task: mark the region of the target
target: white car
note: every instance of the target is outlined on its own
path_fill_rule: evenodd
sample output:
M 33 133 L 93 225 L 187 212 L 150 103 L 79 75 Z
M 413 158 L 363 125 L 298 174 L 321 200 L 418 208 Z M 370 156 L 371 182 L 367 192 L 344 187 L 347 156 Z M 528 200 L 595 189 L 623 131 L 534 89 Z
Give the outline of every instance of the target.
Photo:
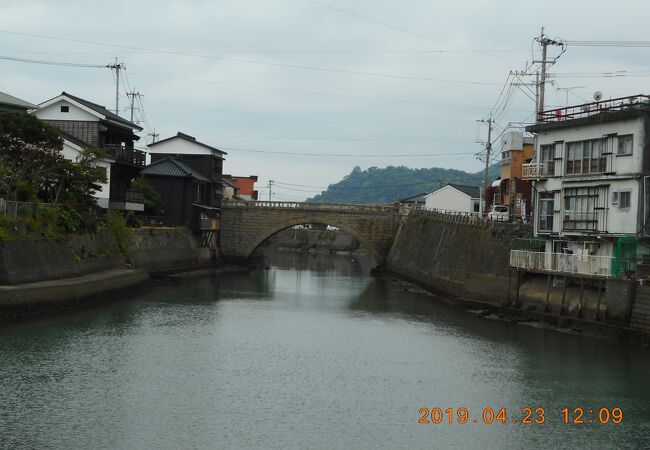
M 488 220 L 499 221 L 509 221 L 509 210 L 508 206 L 502 205 L 493 205 L 490 209 L 488 216 Z

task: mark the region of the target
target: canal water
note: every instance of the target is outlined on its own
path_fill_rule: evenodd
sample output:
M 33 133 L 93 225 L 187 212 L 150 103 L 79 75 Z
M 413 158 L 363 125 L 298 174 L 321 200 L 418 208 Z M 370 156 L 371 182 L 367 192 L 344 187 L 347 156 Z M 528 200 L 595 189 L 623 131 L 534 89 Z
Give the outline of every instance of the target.
M 369 264 L 362 258 L 287 253 L 275 256 L 257 270 L 159 284 L 148 293 L 80 313 L 0 327 L 0 448 L 118 449 L 215 448 L 314 449 L 391 448 L 650 448 L 650 363 L 647 351 L 615 342 L 477 317 L 386 279 L 369 277 Z M 598 424 L 601 408 L 624 413 L 621 423 Z M 433 410 L 441 423 L 420 424 L 421 408 Z M 583 424 L 572 424 L 577 407 L 584 409 Z M 458 423 L 458 408 L 467 408 L 467 423 Z M 522 424 L 527 408 L 531 408 L 531 424 Z M 562 408 L 570 408 L 569 424 L 564 424 Z M 492 421 L 488 409 L 505 412 Z M 449 425 L 447 408 L 453 408 L 453 423 Z

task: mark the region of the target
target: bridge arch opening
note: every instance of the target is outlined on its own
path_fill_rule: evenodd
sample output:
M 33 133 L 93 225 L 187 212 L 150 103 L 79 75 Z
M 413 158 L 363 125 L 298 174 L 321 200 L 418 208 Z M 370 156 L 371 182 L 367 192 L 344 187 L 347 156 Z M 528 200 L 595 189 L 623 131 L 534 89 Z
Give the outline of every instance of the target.
M 260 257 L 270 248 L 279 247 L 292 248 L 299 251 L 309 251 L 319 253 L 357 252 L 369 256 L 372 260 L 372 267 L 377 267 L 380 263 L 381 259 L 356 231 L 345 224 L 330 220 L 320 220 L 308 219 L 306 220 L 293 220 L 272 227 L 266 230 L 254 240 L 247 253 L 249 259 Z M 291 243 L 292 238 L 300 241 Z

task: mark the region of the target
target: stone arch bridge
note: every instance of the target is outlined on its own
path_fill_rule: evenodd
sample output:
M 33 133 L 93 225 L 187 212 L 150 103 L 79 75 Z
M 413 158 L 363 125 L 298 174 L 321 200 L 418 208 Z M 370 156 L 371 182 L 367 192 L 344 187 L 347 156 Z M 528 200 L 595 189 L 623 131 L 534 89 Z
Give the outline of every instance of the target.
M 400 207 L 391 205 L 358 205 L 260 201 L 256 202 L 225 202 L 221 214 L 220 250 L 222 258 L 233 260 L 247 260 L 258 246 L 268 238 L 278 232 L 296 225 L 312 223 L 327 224 L 338 228 L 357 238 L 360 243 L 375 259 L 380 267 L 385 264 L 400 223 Z

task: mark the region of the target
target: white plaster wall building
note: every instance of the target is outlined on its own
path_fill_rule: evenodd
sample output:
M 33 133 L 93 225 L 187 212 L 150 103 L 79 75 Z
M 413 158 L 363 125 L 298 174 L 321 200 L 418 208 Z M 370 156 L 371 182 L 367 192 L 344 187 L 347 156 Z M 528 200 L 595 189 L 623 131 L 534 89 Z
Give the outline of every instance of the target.
M 645 239 L 649 236 L 650 142 L 648 135 L 650 120 L 650 98 L 642 95 L 566 108 L 542 113 L 541 122 L 526 129 L 537 136 L 535 160 L 523 166 L 523 176 L 534 181 L 534 234 L 545 241 L 545 255 L 517 254 L 531 260 L 514 262 L 515 267 L 532 265 L 541 270 L 573 271 L 595 275 L 617 276 L 634 271 L 642 255 L 650 252 Z
M 97 164 L 106 169 L 107 181 L 96 194 L 98 204 L 102 207 L 121 210 L 140 211 L 144 210 L 144 196 L 133 190 L 131 184 L 145 165 L 145 152 L 135 148 L 134 142 L 141 138 L 135 133 L 142 131 L 141 127 L 121 117 L 102 106 L 63 91 L 62 93 L 38 105 L 38 109 L 31 111 L 35 116 L 55 126 L 61 130 L 64 140 L 63 156 L 71 160 L 77 160 L 83 148 L 102 148 L 108 156 Z
M 480 191 L 478 187 L 455 184 L 448 184 L 428 194 L 424 197 L 425 201 L 425 208 L 429 210 L 437 210 L 454 212 L 473 213 L 479 214 L 480 210 Z

